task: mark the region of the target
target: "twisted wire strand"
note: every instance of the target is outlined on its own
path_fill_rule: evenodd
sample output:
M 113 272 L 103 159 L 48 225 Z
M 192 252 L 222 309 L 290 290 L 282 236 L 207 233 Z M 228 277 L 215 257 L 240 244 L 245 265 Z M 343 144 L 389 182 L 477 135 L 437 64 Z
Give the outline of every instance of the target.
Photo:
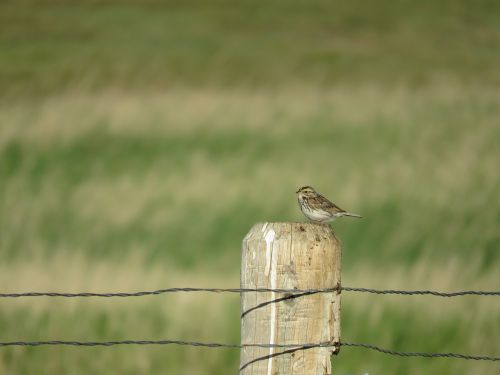
M 357 347 L 372 350 L 386 354 L 397 356 L 408 357 L 414 357 L 437 358 L 452 358 L 468 360 L 496 361 L 500 361 L 500 356 L 487 356 L 469 355 L 457 353 L 440 353 L 418 352 L 407 352 L 391 350 L 382 348 L 374 345 L 362 343 L 358 343 L 342 342 L 340 346 L 353 347 Z
M 304 346 L 311 347 L 322 347 L 329 346 L 329 343 L 317 343 L 295 344 L 262 344 L 258 343 L 250 344 L 230 344 L 211 342 L 201 342 L 178 340 L 128 340 L 106 341 L 83 341 L 47 340 L 49 341 L 22 341 L 0 342 L 0 347 L 13 346 L 56 346 L 60 345 L 65 346 L 82 346 L 86 347 L 101 346 L 134 345 L 174 345 L 199 347 L 240 349 L 249 347 L 264 348 L 296 348 Z
M 180 292 L 199 292 L 222 293 L 231 293 L 270 292 L 290 294 L 303 294 L 330 293 L 339 291 L 339 286 L 332 288 L 310 289 L 293 289 L 259 288 L 230 288 L 226 289 L 222 288 L 170 288 L 148 291 L 142 291 L 129 293 L 125 292 L 97 293 L 90 292 L 76 293 L 44 292 L 1 293 L 0 298 L 40 297 L 64 297 L 68 298 L 83 297 L 100 297 L 104 298 L 119 297 L 135 297 L 155 295 Z M 384 295 L 428 295 L 442 297 L 475 296 L 500 296 L 500 291 L 483 291 L 471 290 L 451 292 L 444 292 L 428 290 L 407 290 L 377 289 L 354 287 L 340 287 L 340 291 L 365 293 Z
M 477 296 L 500 296 L 500 291 L 481 291 L 471 290 L 452 292 L 444 292 L 428 290 L 385 290 L 365 288 L 355 287 L 342 287 L 341 290 L 348 292 L 356 292 L 376 294 L 382 295 L 386 294 L 399 295 L 428 295 L 442 297 L 449 297 L 468 296 L 472 295 Z
M 136 297 L 169 293 L 184 292 L 238 293 L 261 292 L 271 292 L 288 294 L 287 296 L 263 303 L 243 313 L 243 316 L 256 308 L 262 307 L 270 303 L 317 293 L 329 293 L 342 291 L 366 293 L 382 295 L 428 295 L 441 297 L 476 296 L 500 296 L 500 291 L 479 291 L 471 290 L 452 292 L 443 292 L 428 290 L 387 290 L 353 287 L 334 287 L 336 288 L 312 289 L 287 289 L 263 288 L 171 288 L 148 291 L 142 291 L 131 293 L 116 292 L 112 293 L 87 293 L 30 292 L 18 293 L 0 293 L 0 298 L 37 297 L 64 297 L 68 298 L 81 297 Z M 336 347 L 330 343 L 282 344 L 228 344 L 208 342 L 200 342 L 176 340 L 131 340 L 109 341 L 91 341 L 87 342 L 56 340 L 49 341 L 22 341 L 0 342 L 0 347 L 15 346 L 53 346 L 58 345 L 88 347 L 97 346 L 102 346 L 106 347 L 118 345 L 176 345 L 215 348 L 242 348 L 249 347 L 272 348 L 282 348 L 287 350 L 256 358 L 243 365 L 240 371 L 256 362 L 278 356 L 304 350 L 321 347 Z M 469 355 L 457 353 L 402 352 L 383 348 L 371 344 L 342 342 L 340 346 L 363 348 L 390 355 L 405 357 L 450 358 L 469 360 L 500 361 L 500 357 Z
M 262 344 L 258 343 L 250 344 L 230 344 L 210 342 L 200 342 L 177 340 L 132 340 L 110 341 L 93 341 L 87 342 L 73 341 L 54 340 L 50 341 L 22 341 L 0 342 L 0 347 L 15 346 L 53 346 L 58 345 L 88 347 L 102 346 L 106 347 L 120 345 L 175 345 L 214 348 L 218 348 L 241 349 L 247 347 L 272 348 L 278 348 L 289 349 L 282 352 L 274 353 L 273 357 L 276 356 L 290 353 L 295 351 L 323 347 L 329 347 L 336 348 L 339 344 L 326 342 L 316 343 L 294 344 Z M 341 342 L 339 346 L 348 347 L 355 347 L 367 349 L 394 356 L 409 357 L 442 358 L 450 358 L 467 360 L 486 361 L 500 361 L 500 356 L 487 356 L 471 355 L 456 353 L 407 352 L 382 348 L 374 345 L 363 343 Z M 256 358 L 254 361 L 272 358 L 267 356 Z M 251 365 L 249 362 L 246 366 Z
M 38 297 L 64 297 L 68 298 L 81 297 L 101 297 L 105 298 L 116 297 L 137 297 L 182 292 L 199 292 L 222 293 L 238 293 L 261 292 L 290 293 L 288 294 L 309 293 L 330 293 L 338 290 L 338 288 L 308 289 L 303 290 L 297 289 L 283 289 L 261 288 L 230 288 L 226 289 L 222 288 L 169 288 L 150 291 L 142 291 L 130 293 L 117 292 L 105 293 L 95 293 L 91 292 L 75 293 L 43 292 L 4 293 L 0 293 L 0 298 Z

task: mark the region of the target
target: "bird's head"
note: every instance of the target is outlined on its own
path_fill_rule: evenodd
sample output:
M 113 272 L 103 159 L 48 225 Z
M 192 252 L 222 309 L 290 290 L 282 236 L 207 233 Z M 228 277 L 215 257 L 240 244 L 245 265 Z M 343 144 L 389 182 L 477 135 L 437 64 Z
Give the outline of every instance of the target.
M 305 197 L 312 197 L 316 195 L 317 194 L 315 190 L 312 187 L 308 186 L 304 186 L 297 190 L 296 192 L 300 198 Z

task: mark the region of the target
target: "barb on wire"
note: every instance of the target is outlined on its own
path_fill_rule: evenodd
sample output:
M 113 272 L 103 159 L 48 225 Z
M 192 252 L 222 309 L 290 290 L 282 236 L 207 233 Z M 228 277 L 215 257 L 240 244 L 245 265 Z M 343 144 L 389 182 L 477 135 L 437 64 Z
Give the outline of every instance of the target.
M 65 297 L 69 298 L 80 297 L 137 297 L 179 292 L 200 292 L 223 293 L 231 293 L 270 292 L 299 295 L 298 294 L 330 293 L 340 291 L 338 286 L 333 288 L 307 289 L 245 288 L 169 288 L 150 291 L 142 291 L 129 293 L 125 292 L 95 293 L 91 292 L 75 293 L 45 292 L 2 293 L 0 293 L 0 298 L 39 297 Z M 443 297 L 449 297 L 468 296 L 472 295 L 479 296 L 500 296 L 500 291 L 478 291 L 474 290 L 451 292 L 443 292 L 428 290 L 386 290 L 365 288 L 353 287 L 340 287 L 340 290 L 346 292 L 358 292 L 385 295 L 383 294 L 404 295 L 429 295 Z

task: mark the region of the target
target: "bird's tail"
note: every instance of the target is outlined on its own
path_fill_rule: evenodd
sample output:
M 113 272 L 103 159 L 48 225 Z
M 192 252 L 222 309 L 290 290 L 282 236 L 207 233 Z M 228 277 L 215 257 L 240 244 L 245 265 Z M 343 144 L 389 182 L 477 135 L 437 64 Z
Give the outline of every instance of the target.
M 348 216 L 358 218 L 362 218 L 362 216 L 360 216 L 360 215 L 347 212 L 343 213 L 343 216 Z

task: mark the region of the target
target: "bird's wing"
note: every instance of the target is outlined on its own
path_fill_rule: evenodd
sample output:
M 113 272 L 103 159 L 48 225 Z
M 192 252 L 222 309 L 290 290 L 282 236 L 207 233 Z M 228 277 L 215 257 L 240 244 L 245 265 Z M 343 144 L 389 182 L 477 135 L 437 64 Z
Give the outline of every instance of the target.
M 342 209 L 329 200 L 323 196 L 319 194 L 318 193 L 318 197 L 317 202 L 319 207 L 324 210 L 333 212 L 338 213 L 342 212 L 346 212 L 346 211 Z

